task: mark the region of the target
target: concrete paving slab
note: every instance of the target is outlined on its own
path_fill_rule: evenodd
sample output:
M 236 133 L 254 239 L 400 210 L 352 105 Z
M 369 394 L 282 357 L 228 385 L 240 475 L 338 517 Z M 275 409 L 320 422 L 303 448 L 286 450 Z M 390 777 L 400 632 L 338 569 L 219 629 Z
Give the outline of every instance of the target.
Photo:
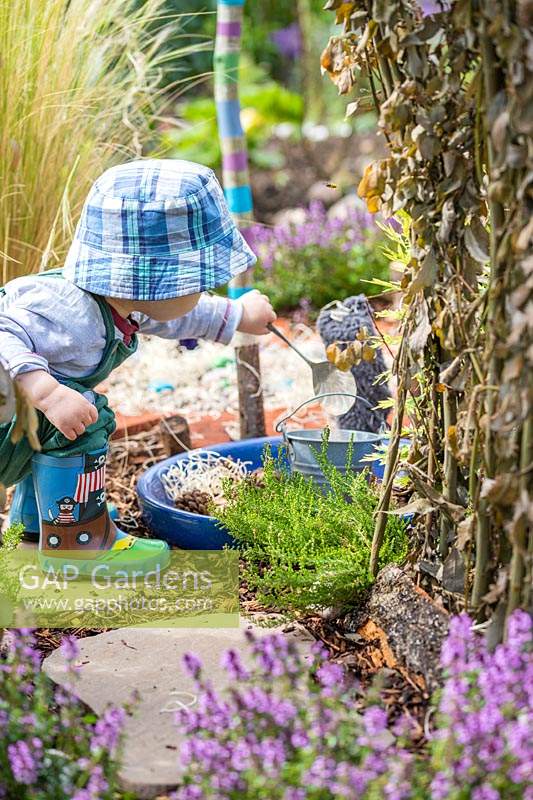
M 132 791 L 139 800 L 152 798 L 178 786 L 180 771 L 178 756 L 182 737 L 175 724 L 175 712 L 180 708 L 194 705 L 197 699 L 192 682 L 183 670 L 181 657 L 192 650 L 201 660 L 215 687 L 221 689 L 228 684 L 227 676 L 220 666 L 221 655 L 230 647 L 246 653 L 244 630 L 251 627 L 258 636 L 283 631 L 283 627 L 267 628 L 242 620 L 240 628 L 230 629 L 119 629 L 79 640 L 80 653 L 79 662 L 80 668 L 77 689 L 80 698 L 97 713 L 101 713 L 109 703 L 118 704 L 128 702 L 135 690 L 140 697 L 136 712 L 126 723 L 124 752 L 121 779 L 124 788 Z M 44 661 L 44 669 L 55 682 L 62 683 L 65 677 L 64 662 L 58 650 Z M 305 654 L 314 640 L 302 627 L 289 625 L 285 634 L 298 642 Z

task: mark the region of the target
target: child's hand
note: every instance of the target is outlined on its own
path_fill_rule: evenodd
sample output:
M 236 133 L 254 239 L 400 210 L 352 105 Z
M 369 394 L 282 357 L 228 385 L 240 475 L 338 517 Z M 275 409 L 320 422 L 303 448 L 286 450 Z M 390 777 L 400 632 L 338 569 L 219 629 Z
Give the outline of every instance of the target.
M 62 385 L 46 372 L 41 369 L 18 375 L 17 380 L 34 406 L 45 414 L 48 420 L 68 439 L 72 441 L 84 432 L 87 426 L 97 421 L 98 417 L 98 411 L 89 401 L 76 391 Z
M 54 426 L 59 429 L 67 439 L 74 440 L 80 435 L 84 433 L 87 427 L 98 420 L 98 411 L 91 403 L 78 392 L 58 383 L 57 387 L 48 396 L 40 409 Z
M 241 299 L 243 307 L 243 312 L 242 317 L 237 329 L 241 332 L 256 335 L 268 334 L 267 324 L 273 322 L 277 316 L 273 309 L 268 297 L 257 290 L 253 290 L 244 294 Z

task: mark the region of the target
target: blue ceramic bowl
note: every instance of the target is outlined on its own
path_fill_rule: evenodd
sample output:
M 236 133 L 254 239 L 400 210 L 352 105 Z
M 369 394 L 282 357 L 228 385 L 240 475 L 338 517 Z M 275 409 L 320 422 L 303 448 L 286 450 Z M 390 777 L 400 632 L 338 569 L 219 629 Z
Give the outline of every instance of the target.
M 194 550 L 220 550 L 226 545 L 235 545 L 234 540 L 227 532 L 213 517 L 195 514 L 176 508 L 166 495 L 160 476 L 173 464 L 179 461 L 188 459 L 190 453 L 183 453 L 165 460 L 153 466 L 143 474 L 138 483 L 137 488 L 144 519 L 154 534 L 179 548 Z M 281 437 L 264 437 L 214 445 L 207 448 L 200 448 L 193 452 L 200 452 L 204 449 L 237 459 L 251 462 L 250 470 L 254 470 L 262 466 L 262 456 L 265 445 L 269 444 L 275 457 L 282 440 Z

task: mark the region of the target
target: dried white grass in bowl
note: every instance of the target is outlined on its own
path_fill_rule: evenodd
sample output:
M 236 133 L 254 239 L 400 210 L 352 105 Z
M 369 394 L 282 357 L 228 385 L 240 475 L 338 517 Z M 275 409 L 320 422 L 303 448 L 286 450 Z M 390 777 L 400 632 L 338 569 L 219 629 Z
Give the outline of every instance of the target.
M 222 507 L 226 502 L 224 495 L 224 482 L 228 479 L 237 482 L 245 479 L 252 462 L 230 459 L 212 451 L 203 451 L 198 453 L 191 452 L 188 459 L 180 460 L 171 465 L 161 478 L 166 493 L 169 499 L 176 503 L 186 494 L 198 491 L 207 493 L 216 505 Z

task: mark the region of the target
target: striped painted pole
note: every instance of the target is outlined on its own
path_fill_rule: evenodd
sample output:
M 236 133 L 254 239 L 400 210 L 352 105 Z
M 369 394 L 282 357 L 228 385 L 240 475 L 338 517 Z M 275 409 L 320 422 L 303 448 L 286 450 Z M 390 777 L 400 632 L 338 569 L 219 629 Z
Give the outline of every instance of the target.
M 214 60 L 215 99 L 220 143 L 222 155 L 223 183 L 227 204 L 236 224 L 246 239 L 246 232 L 253 222 L 253 206 L 249 175 L 246 140 L 241 124 L 238 80 L 244 0 L 219 0 L 217 7 L 217 21 Z M 258 345 L 249 337 L 238 335 L 236 347 L 237 374 L 239 394 L 240 428 L 241 438 L 265 436 L 265 425 Z M 253 288 L 252 275 L 248 272 L 237 277 L 227 291 L 230 297 L 237 298 Z

